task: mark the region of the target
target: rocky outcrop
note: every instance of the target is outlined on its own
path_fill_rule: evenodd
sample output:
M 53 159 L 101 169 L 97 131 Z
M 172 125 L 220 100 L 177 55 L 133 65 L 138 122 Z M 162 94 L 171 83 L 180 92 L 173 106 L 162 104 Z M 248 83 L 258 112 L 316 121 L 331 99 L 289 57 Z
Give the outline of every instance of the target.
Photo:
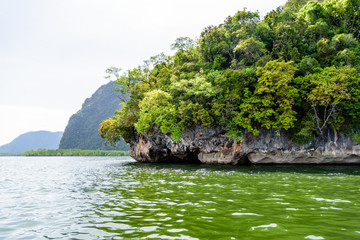
M 168 134 L 163 134 L 160 130 L 156 130 L 152 135 L 143 135 L 136 133 L 131 145 L 130 154 L 136 160 L 142 162 L 178 162 L 216 164 L 231 164 L 233 165 L 250 163 L 255 164 L 360 164 L 360 145 L 349 136 L 343 133 L 335 133 L 332 131 L 328 131 L 325 140 L 315 139 L 307 145 L 296 145 L 285 131 L 281 131 L 277 133 L 274 131 L 263 129 L 258 136 L 248 133 L 243 133 L 243 140 L 239 143 L 225 136 L 225 132 L 219 127 L 205 129 L 200 126 L 194 126 L 183 131 L 183 136 L 180 142 L 173 141 Z
M 119 95 L 120 94 L 113 89 L 120 86 L 114 82 L 111 81 L 97 89 L 91 97 L 86 99 L 82 105 L 81 109 L 71 116 L 65 129 L 59 145 L 59 149 L 90 149 L 94 150 L 98 149 L 103 150 L 123 150 L 127 151 L 129 147 L 122 139 L 118 141 L 115 147 L 104 145 L 105 140 L 100 137 L 98 130 L 101 122 L 113 116 L 116 111 L 121 109 Z

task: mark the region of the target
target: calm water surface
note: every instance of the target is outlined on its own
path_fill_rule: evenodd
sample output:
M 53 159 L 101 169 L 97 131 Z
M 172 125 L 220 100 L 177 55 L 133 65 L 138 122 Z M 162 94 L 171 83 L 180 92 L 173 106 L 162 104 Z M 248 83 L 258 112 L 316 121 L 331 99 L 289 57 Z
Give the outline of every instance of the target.
M 242 167 L 191 165 L 160 165 L 136 163 L 129 157 L 0 157 L 0 239 L 360 239 L 360 166 L 248 166 Z

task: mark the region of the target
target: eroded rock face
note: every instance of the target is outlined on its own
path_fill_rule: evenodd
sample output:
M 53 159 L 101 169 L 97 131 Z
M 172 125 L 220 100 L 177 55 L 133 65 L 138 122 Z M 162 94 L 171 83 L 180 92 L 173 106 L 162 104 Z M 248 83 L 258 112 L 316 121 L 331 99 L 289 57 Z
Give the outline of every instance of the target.
M 327 132 L 326 141 L 315 139 L 309 144 L 300 146 L 293 143 L 288 135 L 284 130 L 277 133 L 274 131 L 263 129 L 258 136 L 248 133 L 243 133 L 243 141 L 237 142 L 225 136 L 225 132 L 220 127 L 204 129 L 202 126 L 194 126 L 185 131 L 183 137 L 180 142 L 176 142 L 171 139 L 170 135 L 164 134 L 159 130 L 155 131 L 157 134 L 147 135 L 135 134 L 135 138 L 131 143 L 130 155 L 139 162 L 173 162 L 219 164 L 230 164 L 234 165 L 251 163 L 256 164 L 360 164 L 360 145 L 347 135 L 342 133 L 337 134 L 333 132 Z

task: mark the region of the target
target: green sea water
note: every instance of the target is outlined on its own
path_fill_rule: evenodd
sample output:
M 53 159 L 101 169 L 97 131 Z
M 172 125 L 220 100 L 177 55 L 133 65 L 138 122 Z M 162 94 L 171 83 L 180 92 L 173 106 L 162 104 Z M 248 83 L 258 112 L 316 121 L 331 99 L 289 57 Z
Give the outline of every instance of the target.
M 0 239 L 360 239 L 360 166 L 228 166 L 140 164 L 127 157 L 0 157 Z

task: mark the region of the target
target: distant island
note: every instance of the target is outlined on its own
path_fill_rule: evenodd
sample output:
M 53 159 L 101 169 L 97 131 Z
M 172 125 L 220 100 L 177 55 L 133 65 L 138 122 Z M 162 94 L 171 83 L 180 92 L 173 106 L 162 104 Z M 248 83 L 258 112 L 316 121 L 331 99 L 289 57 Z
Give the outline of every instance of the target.
M 59 143 L 63 132 L 36 131 L 22 134 L 16 138 L 11 142 L 0 147 L 0 156 L 129 156 L 128 151 L 112 150 L 105 150 L 97 149 L 93 150 L 73 149 L 58 149 Z
M 59 145 L 63 132 L 38 131 L 33 131 L 22 134 L 9 143 L 4 145 L 0 146 L 0 154 L 20 154 L 33 149 L 57 149 Z
M 172 57 L 162 54 L 152 57 L 141 66 L 124 72 L 114 67 L 107 69 L 108 74 L 116 77 L 124 107 L 100 126 L 101 136 L 114 146 L 123 138 L 130 146 L 130 155 L 140 162 L 198 162 L 215 164 L 268 163 L 294 164 L 318 163 L 360 163 L 360 74 L 360 14 L 359 1 L 316 0 L 289 0 L 284 6 L 272 11 L 261 20 L 258 12 L 240 11 L 226 19 L 222 25 L 206 27 L 196 41 L 186 37 L 178 38 L 172 47 L 176 52 Z

